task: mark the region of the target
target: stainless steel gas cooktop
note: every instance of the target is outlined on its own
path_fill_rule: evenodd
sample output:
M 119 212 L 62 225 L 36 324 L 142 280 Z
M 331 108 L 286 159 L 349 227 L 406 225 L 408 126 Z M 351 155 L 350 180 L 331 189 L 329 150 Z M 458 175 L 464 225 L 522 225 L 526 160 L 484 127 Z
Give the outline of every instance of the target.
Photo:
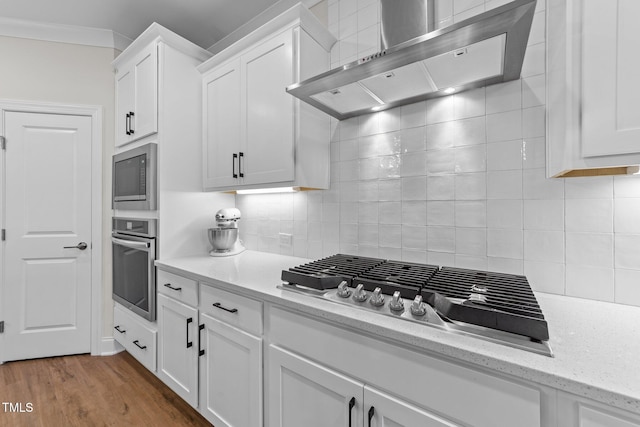
M 552 357 L 547 323 L 525 276 L 429 265 L 339 254 L 282 271 L 282 288 L 349 306 L 435 327 L 455 333 L 463 334 Z

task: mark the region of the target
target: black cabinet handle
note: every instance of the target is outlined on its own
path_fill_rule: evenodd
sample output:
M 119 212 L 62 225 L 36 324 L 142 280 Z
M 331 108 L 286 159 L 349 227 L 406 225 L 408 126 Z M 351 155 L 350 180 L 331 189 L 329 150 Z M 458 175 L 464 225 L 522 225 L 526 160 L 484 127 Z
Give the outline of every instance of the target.
M 127 135 L 130 135 L 131 133 L 129 129 L 130 129 L 130 114 L 128 113 L 126 114 L 125 125 L 125 131 Z
M 238 311 L 239 310 L 235 308 L 231 309 L 226 308 L 221 305 L 222 304 L 218 302 L 211 304 L 215 307 L 221 309 L 230 313 L 237 313 Z
M 120 325 L 116 325 L 118 326 L 114 326 L 114 329 L 120 333 L 126 333 L 126 330 L 122 330 L 120 327 Z
M 238 163 L 239 175 L 240 177 L 244 177 L 244 175 L 242 171 L 242 160 L 244 156 L 244 154 L 243 152 L 239 152 L 239 158 Z
M 352 427 L 352 410 L 355 405 L 356 399 L 355 401 L 355 397 L 352 397 L 349 402 L 349 427 Z
M 130 112 L 129 115 L 130 115 L 129 124 L 129 130 L 130 134 L 134 134 L 133 124 L 134 112 Z
M 189 317 L 191 318 L 186 319 L 186 348 L 189 348 L 193 346 L 193 342 L 191 341 L 189 341 L 189 325 L 193 322 L 193 318 Z
M 198 347 L 198 354 L 199 356 L 203 356 L 205 354 L 205 350 L 201 348 L 201 345 L 202 341 L 200 332 L 203 330 L 204 330 L 205 326 L 204 324 L 200 324 L 199 326 Z
M 143 350 L 147 348 L 147 346 L 142 346 L 139 344 L 139 340 L 135 340 L 134 342 L 133 340 L 133 344 L 135 344 L 138 348 L 143 349 Z
M 371 421 L 375 413 L 375 410 L 373 406 L 371 406 L 368 412 L 368 427 L 371 427 Z
M 177 291 L 181 291 L 182 288 L 180 287 L 173 287 L 170 283 L 166 283 L 165 285 L 164 283 L 164 286 L 172 290 Z
M 232 156 L 232 177 L 234 178 L 238 178 L 235 167 L 236 163 L 236 158 L 237 160 L 238 156 L 236 153 L 233 153 Z

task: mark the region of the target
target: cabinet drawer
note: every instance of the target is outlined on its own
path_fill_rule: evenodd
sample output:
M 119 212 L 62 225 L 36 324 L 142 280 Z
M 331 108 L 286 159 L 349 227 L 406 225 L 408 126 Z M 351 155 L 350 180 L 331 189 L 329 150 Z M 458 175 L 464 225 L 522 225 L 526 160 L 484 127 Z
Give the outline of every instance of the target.
M 157 271 L 157 286 L 158 292 L 184 303 L 196 307 L 198 303 L 197 281 L 192 280 L 184 277 L 160 270 Z
M 200 287 L 201 312 L 258 336 L 262 335 L 262 303 L 258 301 L 213 287 L 203 283 Z
M 156 371 L 156 349 L 157 331 L 151 327 L 144 324 L 144 319 L 137 320 L 136 315 L 117 305 L 114 307 L 114 338 L 133 356 L 148 369 L 154 372 Z

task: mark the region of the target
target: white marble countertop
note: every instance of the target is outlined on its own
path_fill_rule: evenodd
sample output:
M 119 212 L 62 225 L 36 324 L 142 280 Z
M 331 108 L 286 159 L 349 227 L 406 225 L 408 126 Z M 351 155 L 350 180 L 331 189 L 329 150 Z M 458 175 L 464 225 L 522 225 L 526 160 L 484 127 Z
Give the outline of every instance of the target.
M 535 293 L 549 326 L 551 346 L 555 357 L 548 357 L 474 338 L 450 333 L 412 322 L 405 321 L 295 293 L 278 289 L 281 271 L 310 261 L 306 259 L 252 251 L 246 251 L 239 255 L 228 257 L 198 256 L 155 261 L 160 269 L 218 285 L 261 300 L 278 304 L 338 323 L 391 339 L 450 358 L 462 361 L 592 399 L 622 409 L 640 414 L 640 373 L 636 358 L 640 356 L 640 308 L 540 293 Z

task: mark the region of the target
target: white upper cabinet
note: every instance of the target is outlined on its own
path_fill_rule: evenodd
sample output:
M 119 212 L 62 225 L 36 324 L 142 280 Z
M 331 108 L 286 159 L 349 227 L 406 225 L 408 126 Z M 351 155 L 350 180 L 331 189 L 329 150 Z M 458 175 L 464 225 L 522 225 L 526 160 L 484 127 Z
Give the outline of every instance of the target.
M 141 51 L 130 60 L 119 67 L 116 78 L 117 107 L 116 118 L 117 125 L 116 146 L 120 146 L 157 132 L 158 122 L 158 46 L 154 43 Z
M 329 161 L 330 121 L 329 116 L 297 100 L 286 92 L 286 87 L 302 79 L 328 70 L 330 46 L 336 41 L 308 10 L 301 5 L 297 5 L 220 52 L 198 68 L 203 75 L 203 182 L 205 190 L 216 191 L 279 187 L 329 188 Z
M 640 59 L 635 53 L 637 42 L 640 38 L 640 27 L 636 24 L 640 16 L 640 2 L 629 0 L 561 0 L 547 3 L 548 39 L 547 171 L 549 177 L 555 177 L 627 173 L 634 170 L 626 167 L 640 164 L 640 105 L 637 101 L 640 97 L 640 81 L 637 76 Z

